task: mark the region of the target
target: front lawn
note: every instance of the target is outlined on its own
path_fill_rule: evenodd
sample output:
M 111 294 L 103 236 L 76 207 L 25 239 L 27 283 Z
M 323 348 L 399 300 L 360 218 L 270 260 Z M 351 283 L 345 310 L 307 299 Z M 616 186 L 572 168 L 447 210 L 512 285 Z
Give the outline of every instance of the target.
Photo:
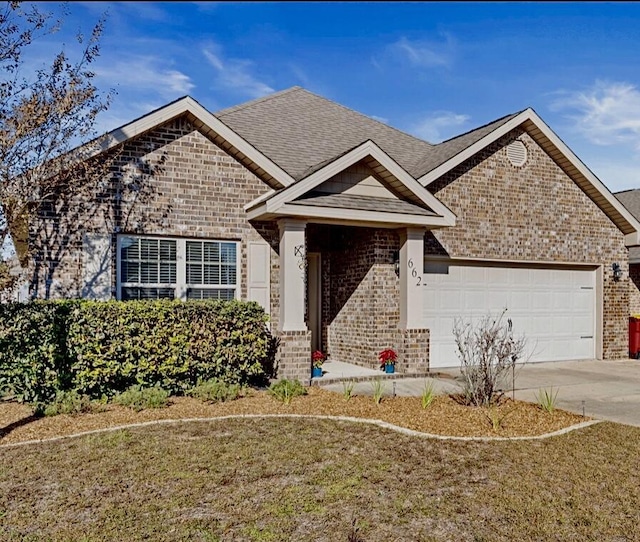
M 235 419 L 119 430 L 55 442 L 0 449 L 0 540 L 87 541 L 101 540 L 208 541 L 222 540 L 399 541 L 453 540 L 458 541 L 637 540 L 640 503 L 640 429 L 607 422 L 541 441 L 477 442 L 443 441 L 403 435 L 377 427 L 338 421 L 306 419 Z

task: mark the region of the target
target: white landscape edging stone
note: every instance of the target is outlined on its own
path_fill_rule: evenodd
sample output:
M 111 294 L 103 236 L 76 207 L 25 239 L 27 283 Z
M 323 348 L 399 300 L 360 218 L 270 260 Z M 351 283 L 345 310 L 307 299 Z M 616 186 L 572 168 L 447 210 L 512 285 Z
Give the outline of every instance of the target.
M 128 429 L 148 427 L 156 425 L 163 425 L 198 422 L 210 422 L 239 419 L 291 418 L 328 420 L 375 425 L 385 429 L 392 430 L 405 435 L 440 440 L 492 442 L 493 441 L 506 441 L 541 440 L 565 434 L 600 423 L 602 420 L 592 420 L 573 425 L 553 432 L 534 436 L 504 437 L 475 437 L 439 435 L 417 431 L 392 424 L 381 420 L 342 416 L 291 414 L 241 414 L 216 417 L 155 420 L 104 428 L 44 439 L 36 439 L 20 442 L 0 445 L 0 449 L 54 442 L 79 437 Z

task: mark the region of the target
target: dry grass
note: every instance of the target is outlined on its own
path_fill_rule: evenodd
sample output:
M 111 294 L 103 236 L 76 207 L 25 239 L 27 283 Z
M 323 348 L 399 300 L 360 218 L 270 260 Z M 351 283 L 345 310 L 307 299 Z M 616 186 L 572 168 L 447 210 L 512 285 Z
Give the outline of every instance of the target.
M 586 430 L 542 442 L 460 443 L 413 438 L 375 427 L 336 421 L 282 419 L 208 421 L 120 430 L 73 439 L 0 449 L 0 540 L 41 541 L 156 540 L 160 541 L 295 540 L 362 541 L 385 540 L 498 540 L 581 539 L 615 539 L 618 533 L 631 532 L 632 513 L 639 503 L 637 459 L 629 451 L 640 442 L 640 431 L 615 425 Z M 385 397 L 379 406 L 368 396 L 356 396 L 347 401 L 342 395 L 313 387 L 286 407 L 260 390 L 233 402 L 209 405 L 192 398 L 173 398 L 169 407 L 138 412 L 112 404 L 88 414 L 33 418 L 28 407 L 7 401 L 0 403 L 0 445 L 152 420 L 213 417 L 234 414 L 316 414 L 375 418 L 423 432 L 465 436 L 505 436 L 542 434 L 585 420 L 561 410 L 550 414 L 532 404 L 505 400 L 495 414 L 505 420 L 496 432 L 486 410 L 463 406 L 447 396 L 439 396 L 424 410 L 419 397 Z
M 335 421 L 306 419 L 244 419 L 193 423 L 122 430 L 49 443 L 0 450 L 0 539 L 4 541 L 211 541 L 442 541 L 640 540 L 637 524 L 640 505 L 640 429 L 605 423 L 543 441 L 459 442 L 410 437 L 376 427 Z

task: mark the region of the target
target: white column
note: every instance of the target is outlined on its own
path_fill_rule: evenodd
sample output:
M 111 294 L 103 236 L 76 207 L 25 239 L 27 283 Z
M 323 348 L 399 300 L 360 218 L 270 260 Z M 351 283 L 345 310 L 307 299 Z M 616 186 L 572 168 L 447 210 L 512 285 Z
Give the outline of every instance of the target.
M 280 230 L 280 325 L 282 331 L 306 331 L 305 314 L 306 254 L 305 231 L 306 225 L 304 221 L 289 219 L 281 219 L 278 223 Z
M 400 242 L 401 246 L 399 258 L 400 272 L 400 329 L 424 329 L 423 318 L 423 296 L 422 286 L 424 266 L 424 240 L 425 230 L 420 228 L 407 228 L 400 233 Z

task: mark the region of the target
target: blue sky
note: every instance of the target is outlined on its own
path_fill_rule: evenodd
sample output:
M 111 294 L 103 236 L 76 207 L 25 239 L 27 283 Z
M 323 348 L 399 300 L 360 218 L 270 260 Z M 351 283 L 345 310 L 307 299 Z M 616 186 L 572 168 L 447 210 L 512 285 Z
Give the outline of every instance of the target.
M 108 12 L 101 56 L 95 65 L 99 87 L 118 91 L 110 110 L 99 119 L 102 131 L 112 129 L 188 93 L 213 112 L 296 84 L 431 142 L 438 142 L 511 113 L 531 106 L 612 192 L 640 186 L 640 3 L 443 3 L 393 2 L 314 3 L 116 2 L 70 2 L 62 30 L 34 47 L 28 64 L 35 66 L 63 44 L 72 52 L 74 34 L 79 28 L 87 33 L 102 13 Z M 42 4 L 43 9 L 59 12 L 58 4 Z

